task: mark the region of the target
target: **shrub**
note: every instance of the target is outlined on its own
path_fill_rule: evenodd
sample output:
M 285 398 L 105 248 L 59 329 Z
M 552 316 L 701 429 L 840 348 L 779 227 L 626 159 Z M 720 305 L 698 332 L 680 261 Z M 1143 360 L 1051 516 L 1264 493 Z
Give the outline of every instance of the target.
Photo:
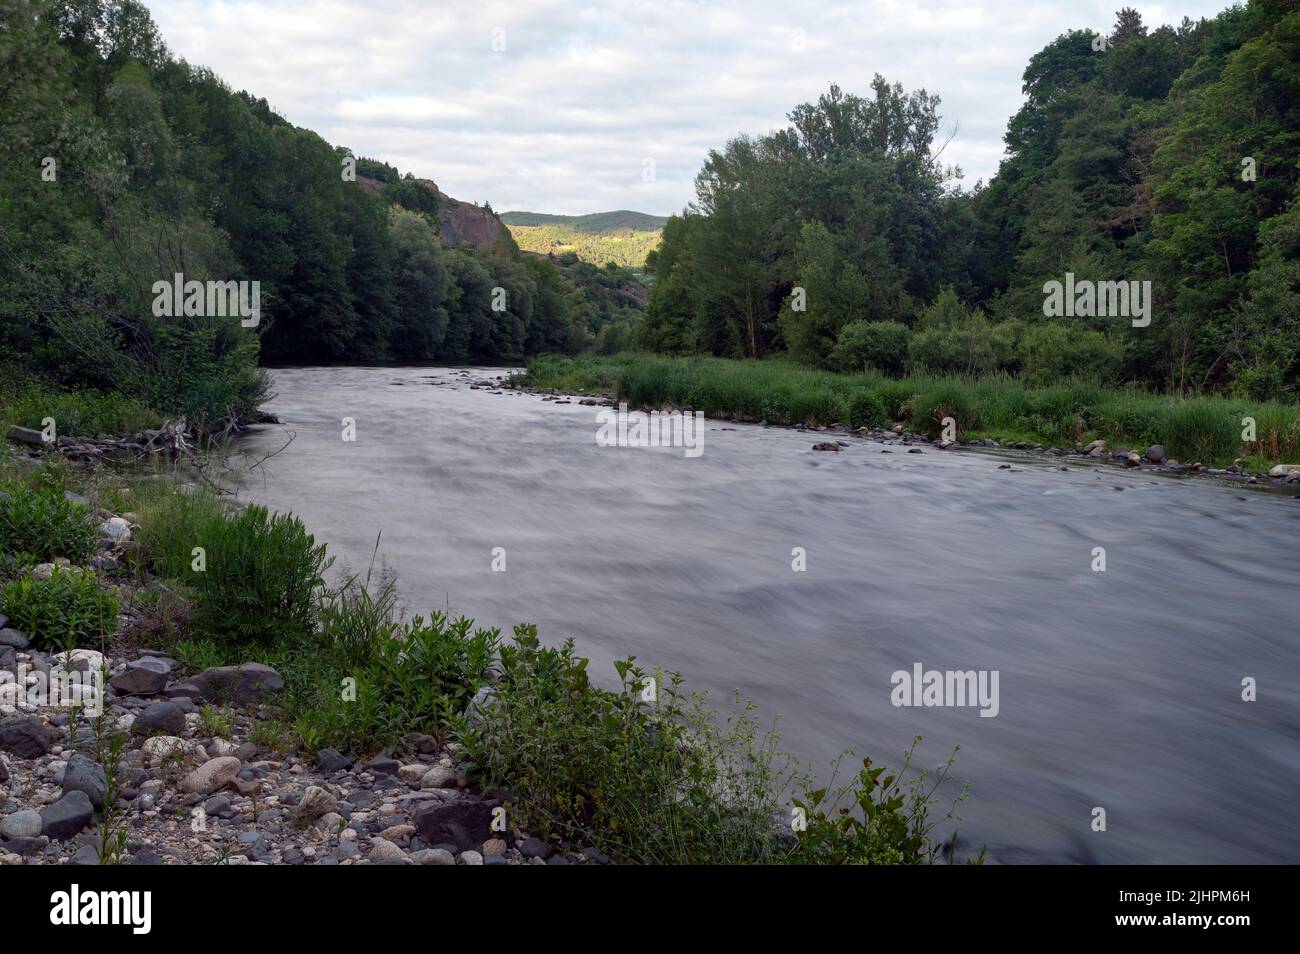
M 852 783 L 839 789 L 822 788 L 794 799 L 794 804 L 805 811 L 806 826 L 786 860 L 795 864 L 862 864 L 905 865 L 931 863 L 942 847 L 931 839 L 938 822 L 931 817 L 932 806 L 938 803 L 937 791 L 944 784 L 955 760 L 955 755 L 934 773 L 923 772 L 904 780 L 916 745 L 920 740 L 919 735 L 906 753 L 901 771 L 889 774 L 884 766 L 875 767 L 867 757 Z M 954 820 L 956 807 L 968 796 L 968 786 L 964 786 L 942 820 Z M 974 861 L 982 864 L 984 851 Z
M 296 683 L 297 732 L 309 749 L 331 744 L 343 750 L 372 751 L 385 746 L 396 746 L 407 734 L 426 733 L 443 736 L 447 719 L 463 710 L 481 685 L 498 649 L 499 630 L 473 629 L 473 621 L 463 618 L 453 620 L 435 613 L 427 621 L 419 616 L 379 637 L 372 658 L 356 669 L 331 656 L 327 647 L 315 668 L 303 669 L 290 658 L 283 662 L 287 679 Z M 356 680 L 355 699 L 342 699 L 338 679 L 350 676 Z M 282 646 L 287 656 L 301 655 L 301 646 Z M 366 622 L 346 628 L 365 628 Z
M 0 589 L 0 606 L 15 627 L 25 632 L 37 647 L 47 650 L 88 644 L 93 640 L 113 635 L 117 626 L 118 601 L 112 592 L 100 589 L 93 575 L 79 570 L 65 570 L 56 567 L 48 581 L 28 577 L 7 582 Z
M 599 689 L 587 680 L 587 660 L 576 656 L 571 639 L 560 648 L 541 647 L 534 626 L 516 627 L 513 644 L 501 649 L 502 678 L 477 725 L 458 719 L 458 732 L 470 758 L 470 768 L 488 786 L 503 786 L 510 791 L 513 815 L 522 827 L 578 844 L 591 844 L 626 859 L 647 863 L 741 863 L 773 856 L 781 844 L 771 822 L 792 780 L 788 760 L 777 751 L 775 731 L 761 732 L 749 707 L 742 707 L 721 724 L 700 696 L 685 696 L 678 677 L 656 675 L 656 702 L 645 701 L 648 675 L 629 660 L 615 663 L 621 686 L 616 692 Z
M 1108 384 L 1117 380 L 1123 359 L 1123 346 L 1096 330 L 1054 322 L 1030 325 L 1019 340 L 1018 353 L 1023 379 L 1031 386 L 1043 386 L 1076 377 L 1090 378 Z
M 98 537 L 98 531 L 87 508 L 66 499 L 61 491 L 55 487 L 29 489 L 17 483 L 5 483 L 0 490 L 0 553 L 26 555 L 34 562 L 46 562 L 62 556 L 76 563 L 88 559 L 94 552 Z
M 945 417 L 951 417 L 956 421 L 959 433 L 976 428 L 978 421 L 978 406 L 971 388 L 962 382 L 952 380 L 927 389 L 917 397 L 912 409 L 911 426 L 918 432 L 936 436 L 942 431 L 942 422 Z
M 202 523 L 192 543 L 205 549 L 206 570 L 187 574 L 194 596 L 193 624 L 199 631 L 219 640 L 240 643 L 254 641 L 275 642 L 285 638 L 303 640 L 313 632 L 317 621 L 318 598 L 324 586 L 323 574 L 331 563 L 324 545 L 317 545 L 300 520 L 289 514 L 269 515 L 264 507 L 250 506 L 234 517 L 223 515 Z
M 873 368 L 890 375 L 897 375 L 903 373 L 908 357 L 911 333 L 907 326 L 894 321 L 880 321 L 876 322 L 854 321 L 841 328 L 835 346 L 830 355 L 830 365 L 842 371 L 859 371 L 865 368 Z
M 887 425 L 891 420 L 884 403 L 874 392 L 863 390 L 854 394 L 849 401 L 848 410 L 849 424 L 854 427 L 869 427 Z

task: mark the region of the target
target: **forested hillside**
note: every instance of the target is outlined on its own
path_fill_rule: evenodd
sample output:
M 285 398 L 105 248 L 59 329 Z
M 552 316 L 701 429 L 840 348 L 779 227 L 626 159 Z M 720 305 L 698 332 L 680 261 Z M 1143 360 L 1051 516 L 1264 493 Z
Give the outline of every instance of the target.
M 1300 205 L 1296 204 L 1300 135 L 1300 13 L 1295 0 L 1254 0 L 1211 19 L 1148 30 L 1134 10 L 1124 9 L 1109 36 L 1071 30 L 1033 56 L 1024 74 L 1025 104 L 1008 124 L 1006 156 L 994 181 L 964 188 L 957 171 L 942 164 L 940 98 L 923 90 L 909 92 L 878 77 L 864 97 L 833 87 L 819 101 L 794 108 L 787 127 L 761 136 L 740 135 L 710 155 L 697 179 L 697 202 L 669 221 L 648 265 L 657 277 L 639 339 L 648 350 L 759 357 L 783 350 L 809 363 L 830 368 L 1015 373 L 1039 384 L 1078 375 L 1110 383 L 1130 381 L 1178 393 L 1220 389 L 1262 399 L 1294 399 L 1300 378 Z M 1046 315 L 1047 282 L 1125 282 L 1136 293 L 1151 285 L 1149 324 L 1089 307 Z
M 292 125 L 253 93 L 231 90 L 214 73 L 171 56 L 145 8 L 134 0 L 0 0 L 0 289 L 0 358 L 56 384 L 118 390 L 151 404 L 215 421 L 250 412 L 262 394 L 256 356 L 279 362 L 365 361 L 388 358 L 468 362 L 500 361 L 546 351 L 578 351 L 592 339 L 590 316 L 578 291 L 548 259 L 522 256 L 507 236 L 485 247 L 443 242 L 439 193 L 428 184 Z M 155 315 L 155 283 L 179 274 L 188 282 L 259 282 L 260 318 L 252 327 L 226 314 Z

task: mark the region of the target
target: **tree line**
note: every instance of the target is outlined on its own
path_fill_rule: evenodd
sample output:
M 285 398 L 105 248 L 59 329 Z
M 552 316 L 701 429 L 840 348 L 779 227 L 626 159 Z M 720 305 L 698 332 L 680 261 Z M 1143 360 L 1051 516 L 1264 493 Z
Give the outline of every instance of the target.
M 0 360 L 65 386 L 121 390 L 159 407 L 219 421 L 251 413 L 265 392 L 257 361 L 310 363 L 396 359 L 498 363 L 545 351 L 577 352 L 598 334 L 587 297 L 546 257 L 523 256 L 508 238 L 488 248 L 445 247 L 439 232 L 437 193 L 391 167 L 331 145 L 314 132 L 291 125 L 263 99 L 231 89 L 209 70 L 172 57 L 145 7 L 134 0 L 0 0 L 0 314 Z M 188 280 L 259 283 L 261 323 L 251 329 L 229 315 L 153 315 L 154 282 L 180 274 Z
M 1026 102 L 1007 125 L 1005 157 L 994 180 L 965 189 L 959 169 L 946 165 L 939 97 L 876 77 L 865 96 L 836 87 L 788 114 L 789 126 L 761 136 L 740 135 L 709 155 L 695 182 L 697 199 L 665 225 L 662 243 L 646 261 L 656 279 L 636 341 L 650 351 L 748 357 L 781 353 L 828 368 L 1018 374 L 1042 384 L 1075 376 L 1181 392 L 1229 391 L 1260 399 L 1294 398 L 1300 379 L 1300 166 L 1300 17 L 1295 0 L 1252 0 L 1211 18 L 1148 30 L 1135 10 L 1124 8 L 1109 35 L 1068 31 L 1032 57 L 1022 79 Z M 1150 282 L 1152 321 L 1143 328 L 1115 315 L 1045 315 L 1045 286 L 1068 276 L 1087 282 Z

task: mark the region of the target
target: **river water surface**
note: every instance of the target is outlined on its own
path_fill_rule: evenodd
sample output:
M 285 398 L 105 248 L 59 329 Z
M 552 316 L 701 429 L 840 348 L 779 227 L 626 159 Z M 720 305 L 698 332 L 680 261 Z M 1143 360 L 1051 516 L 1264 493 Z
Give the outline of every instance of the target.
M 598 447 L 596 408 L 469 388 L 470 382 L 504 372 L 420 368 L 308 368 L 275 370 L 273 410 L 296 437 L 255 472 L 244 496 L 299 515 L 341 560 L 365 571 L 378 533 L 409 613 L 449 608 L 507 632 L 517 622 L 535 622 L 548 642 L 572 635 L 598 674 L 623 655 L 684 673 L 690 687 L 740 691 L 781 720 L 785 748 L 823 769 L 847 746 L 893 767 L 916 733 L 925 736 L 915 761 L 936 766 L 960 743 L 955 775 L 972 783 L 959 828 L 963 846 L 987 844 L 990 861 L 1146 863 L 1294 862 L 1300 859 L 1300 499 L 1116 469 L 969 451 L 911 453 L 856 439 L 840 454 L 811 451 L 816 436 L 786 429 L 707 422 L 702 456 L 687 459 L 681 450 Z M 999 670 L 999 712 L 989 719 L 974 708 L 894 707 L 890 675 L 918 664 L 929 670 Z M 244 440 L 255 456 L 282 445 L 286 430 L 266 426 Z M 1258 702 L 1241 701 L 1244 677 L 1258 680 Z M 1105 547 L 1107 571 L 1092 571 L 1094 547 Z M 1093 808 L 1106 809 L 1106 832 L 1092 831 Z M 791 570 L 794 547 L 806 550 L 806 572 Z M 342 418 L 355 419 L 356 441 L 342 441 Z M 491 569 L 496 547 L 506 550 L 506 572 Z

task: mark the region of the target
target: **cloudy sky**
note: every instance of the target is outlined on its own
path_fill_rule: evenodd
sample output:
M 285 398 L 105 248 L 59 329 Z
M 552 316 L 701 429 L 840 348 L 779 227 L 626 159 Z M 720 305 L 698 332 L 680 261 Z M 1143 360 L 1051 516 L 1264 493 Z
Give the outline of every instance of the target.
M 571 214 L 627 208 L 658 214 L 676 212 L 693 197 L 693 179 L 706 153 L 739 132 L 759 134 L 781 126 L 791 107 L 816 98 L 833 81 L 850 91 L 865 92 L 873 74 L 941 95 L 946 131 L 957 130 L 943 157 L 962 166 L 967 186 L 996 172 L 1006 121 L 1021 103 L 1020 78 L 1029 56 L 1069 28 L 1107 30 L 1124 0 L 869 0 L 847 3 L 794 0 L 606 2 L 559 0 L 146 0 L 169 46 L 180 57 L 212 68 L 232 86 L 263 96 L 292 123 L 313 129 L 331 142 L 435 180 L 447 194 L 495 207 Z M 1126 1 L 1140 10 L 1148 27 L 1216 14 L 1229 0 L 1180 0 L 1157 4 Z

